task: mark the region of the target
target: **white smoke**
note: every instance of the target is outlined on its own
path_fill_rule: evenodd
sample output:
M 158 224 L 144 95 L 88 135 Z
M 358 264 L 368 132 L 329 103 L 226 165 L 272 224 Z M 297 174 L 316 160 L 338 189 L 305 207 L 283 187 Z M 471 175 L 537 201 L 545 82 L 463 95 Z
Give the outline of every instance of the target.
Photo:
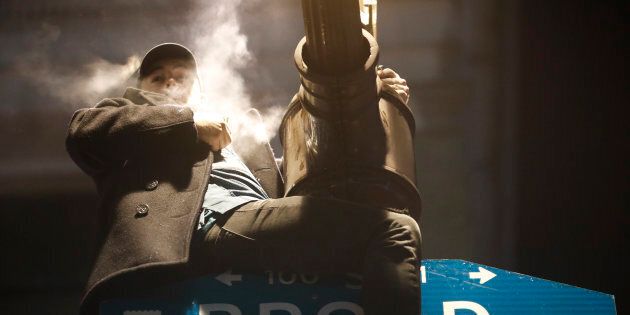
M 242 114 L 253 107 L 251 99 L 247 92 L 246 83 L 239 71 L 251 71 L 254 67 L 255 60 L 248 48 L 247 36 L 241 30 L 239 11 L 243 0 L 226 0 L 210 1 L 196 0 L 191 15 L 180 20 L 186 23 L 183 34 L 189 38 L 176 39 L 172 41 L 190 42 L 197 61 L 200 80 L 196 81 L 189 105 L 196 111 L 229 118 L 230 128 L 233 132 L 233 138 L 237 139 L 241 135 L 253 136 L 258 141 L 267 141 L 275 135 L 283 113 L 283 106 L 265 106 L 269 109 L 261 111 L 263 122 Z M 44 22 L 41 26 L 38 36 L 26 54 L 15 63 L 16 72 L 35 84 L 39 89 L 69 105 L 71 109 L 90 106 L 103 97 L 118 97 L 125 86 L 131 84 L 130 79 L 139 66 L 141 61 L 138 55 L 130 56 L 124 64 L 116 64 L 101 58 L 95 58 L 90 62 L 71 71 L 61 68 L 52 60 L 48 52 L 61 35 L 60 27 Z M 171 90 L 173 99 L 181 99 L 181 90 Z M 160 43 L 149 43 L 148 48 Z
M 250 97 L 247 93 L 246 83 L 238 70 L 254 69 L 253 64 L 255 60 L 247 46 L 247 36 L 241 31 L 238 12 L 242 0 L 203 1 L 199 0 L 196 3 L 198 14 L 191 19 L 190 32 L 193 37 L 193 48 L 198 64 L 198 71 L 201 78 L 201 95 L 193 96 L 193 107 L 199 112 L 211 112 L 229 118 L 229 123 L 235 139 L 254 136 L 257 141 L 267 141 L 274 136 L 284 111 L 283 107 L 274 107 L 262 112 L 262 122 L 250 115 L 243 115 L 247 110 L 253 107 Z
M 138 56 L 134 55 L 127 58 L 126 64 L 114 64 L 102 59 L 99 59 L 85 66 L 86 72 L 80 77 L 75 79 L 75 85 L 79 90 L 86 91 L 94 95 L 101 95 L 124 82 L 136 71 L 140 65 L 141 60 Z
M 41 26 L 37 38 L 32 42 L 33 47 L 17 60 L 15 64 L 15 71 L 20 75 L 26 78 L 38 88 L 50 95 L 73 107 L 80 106 L 88 106 L 96 101 L 106 93 L 123 85 L 140 65 L 140 57 L 131 55 L 124 64 L 117 64 L 109 62 L 101 58 L 97 58 L 91 62 L 81 67 L 78 71 L 70 72 L 59 67 L 48 56 L 47 51 L 58 39 L 62 31 L 57 26 L 44 22 Z

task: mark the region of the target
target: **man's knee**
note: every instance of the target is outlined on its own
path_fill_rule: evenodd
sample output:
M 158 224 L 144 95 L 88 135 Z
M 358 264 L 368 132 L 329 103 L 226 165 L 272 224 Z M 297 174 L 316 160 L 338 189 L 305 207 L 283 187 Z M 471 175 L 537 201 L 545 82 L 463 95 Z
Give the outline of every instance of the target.
M 419 250 L 422 242 L 421 238 L 421 234 L 419 226 L 415 219 L 407 215 L 397 213 L 393 212 L 388 213 L 388 217 L 390 224 L 390 229 L 401 231 L 397 235 L 405 240 L 413 243 L 412 245 Z

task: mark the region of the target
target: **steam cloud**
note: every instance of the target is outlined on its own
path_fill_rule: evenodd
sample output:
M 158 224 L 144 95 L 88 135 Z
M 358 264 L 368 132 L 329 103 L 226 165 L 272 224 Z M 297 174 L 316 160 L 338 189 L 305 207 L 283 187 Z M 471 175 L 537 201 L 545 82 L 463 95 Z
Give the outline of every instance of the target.
M 194 4 L 193 15 L 188 17 L 185 29 L 198 63 L 198 71 L 200 79 L 193 88 L 193 95 L 189 104 L 195 111 L 228 118 L 234 139 L 241 137 L 253 138 L 259 141 L 267 141 L 274 136 L 283 113 L 283 106 L 274 106 L 262 112 L 263 122 L 242 113 L 252 108 L 251 99 L 247 93 L 246 84 L 238 71 L 247 67 L 251 69 L 255 60 L 247 47 L 247 37 L 241 30 L 238 12 L 242 0 L 230 0 L 208 1 L 197 0 Z M 139 66 L 141 61 L 138 55 L 130 56 L 124 64 L 115 64 L 100 58 L 82 66 L 79 70 L 71 73 L 62 72 L 55 68 L 55 64 L 45 52 L 59 38 L 61 31 L 57 26 L 43 23 L 35 46 L 15 64 L 16 72 L 25 77 L 52 96 L 69 105 L 74 109 L 89 106 L 104 97 L 118 97 L 123 86 L 132 83 L 129 79 Z M 150 43 L 148 47 L 159 43 Z M 180 93 L 175 89 L 174 94 Z M 172 95 L 175 99 L 179 95 Z
M 283 113 L 283 107 L 272 107 L 268 110 L 261 113 L 263 117 L 262 122 L 250 115 L 242 114 L 253 107 L 243 79 L 238 70 L 251 65 L 255 61 L 247 46 L 247 36 L 242 33 L 239 22 L 238 9 L 242 2 L 241 0 L 226 0 L 209 2 L 198 0 L 195 5 L 199 8 L 197 16 L 192 17 L 192 23 L 190 29 L 194 44 L 193 50 L 198 62 L 198 69 L 201 80 L 201 94 L 193 96 L 192 105 L 198 112 L 207 112 L 228 117 L 231 129 L 235 133 L 233 138 L 253 138 L 260 142 L 267 141 L 274 135 Z
M 69 73 L 57 68 L 45 52 L 58 39 L 61 34 L 59 27 L 43 22 L 37 40 L 33 43 L 34 47 L 25 53 L 23 57 L 17 60 L 15 67 L 17 73 L 24 77 L 49 94 L 65 103 L 73 106 L 91 104 L 107 93 L 125 83 L 140 64 L 140 58 L 136 56 L 130 56 L 125 64 L 119 64 L 111 63 L 99 57 L 90 63 L 83 65 L 78 73 Z

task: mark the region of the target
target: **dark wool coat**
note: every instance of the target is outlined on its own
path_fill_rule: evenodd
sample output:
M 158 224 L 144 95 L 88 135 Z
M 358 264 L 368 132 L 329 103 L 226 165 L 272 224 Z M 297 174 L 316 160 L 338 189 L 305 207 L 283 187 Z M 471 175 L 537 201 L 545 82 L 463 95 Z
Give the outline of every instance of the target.
M 100 200 L 98 212 L 101 226 L 101 247 L 86 288 L 81 307 L 81 314 L 97 314 L 98 302 L 109 297 L 138 293 L 145 286 L 175 280 L 186 272 L 191 240 L 199 215 L 213 160 L 209 147 L 198 141 L 191 109 L 174 103 L 160 94 L 129 88 L 122 98 L 105 99 L 92 108 L 81 109 L 75 112 L 70 122 L 66 145 L 69 154 L 79 167 L 95 181 Z M 234 147 L 271 197 L 277 197 L 281 194 L 282 180 L 268 143 L 243 148 L 234 143 Z

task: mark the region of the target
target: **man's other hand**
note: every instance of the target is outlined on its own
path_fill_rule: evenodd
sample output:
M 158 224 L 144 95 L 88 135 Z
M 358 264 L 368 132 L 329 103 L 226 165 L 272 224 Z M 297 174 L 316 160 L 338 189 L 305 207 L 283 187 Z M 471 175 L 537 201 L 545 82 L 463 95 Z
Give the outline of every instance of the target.
M 409 89 L 406 80 L 402 78 L 393 70 L 389 68 L 383 69 L 377 69 L 377 74 L 380 79 L 382 83 L 381 88 L 387 92 L 395 96 L 402 100 L 404 104 L 407 104 L 409 97 Z
M 193 119 L 197 132 L 197 136 L 199 140 L 210 145 L 212 151 L 218 151 L 224 148 L 231 143 L 231 133 L 227 124 L 227 120 L 208 113 L 200 112 L 195 112 Z

